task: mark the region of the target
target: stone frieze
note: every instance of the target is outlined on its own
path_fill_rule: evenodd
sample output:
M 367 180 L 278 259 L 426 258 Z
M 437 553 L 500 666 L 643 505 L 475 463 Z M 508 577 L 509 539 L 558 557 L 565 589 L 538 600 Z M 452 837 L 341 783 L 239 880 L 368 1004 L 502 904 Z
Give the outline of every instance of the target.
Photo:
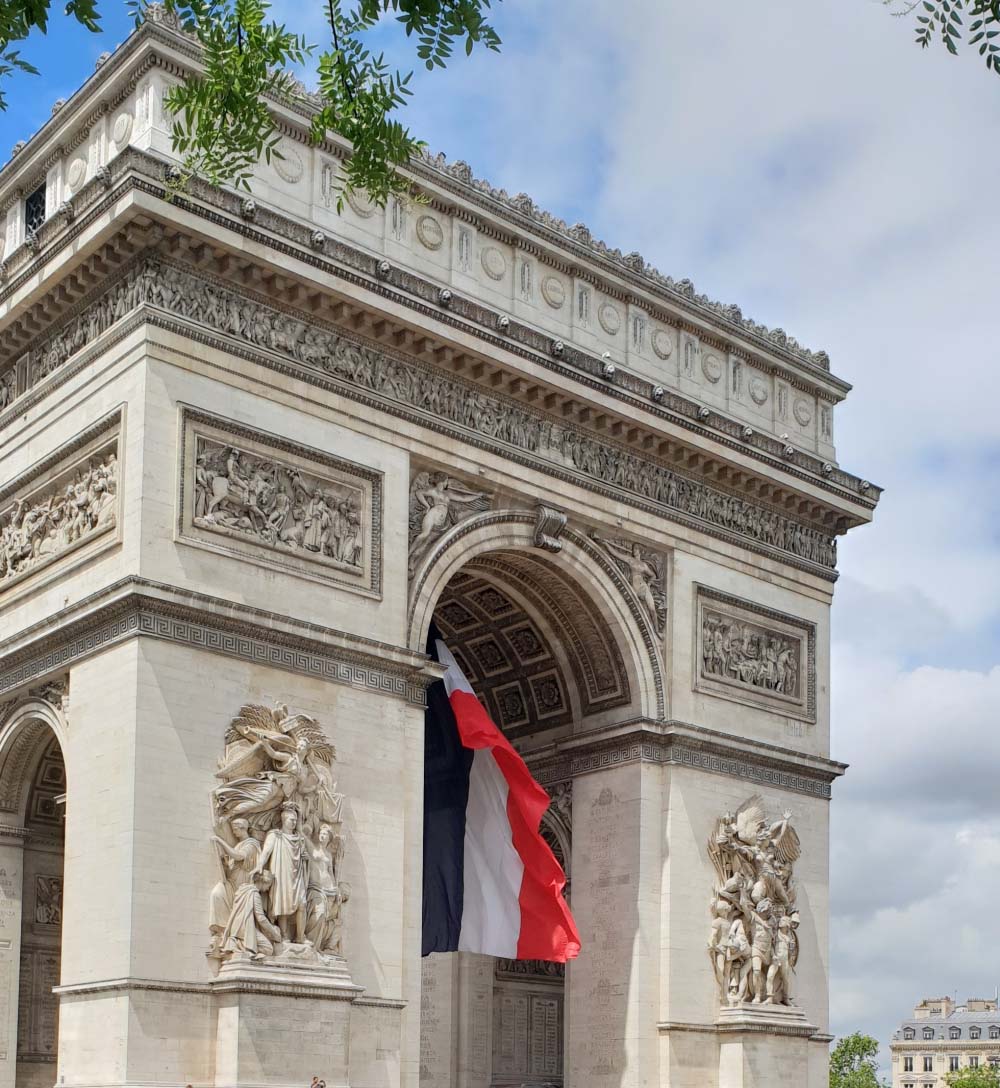
M 135 265 L 107 293 L 31 352 L 26 364 L 37 381 L 135 307 L 144 303 L 193 321 L 249 345 L 285 356 L 363 394 L 372 394 L 418 413 L 420 420 L 431 426 L 452 425 L 489 442 L 522 451 L 558 468 L 567 469 L 594 483 L 624 492 L 718 535 L 735 536 L 809 565 L 830 570 L 836 566 L 836 542 L 828 533 L 767 507 L 687 477 L 661 463 L 593 433 L 551 419 L 508 398 L 485 391 L 465 381 L 356 342 L 334 331 L 271 307 L 262 301 L 163 261 L 149 260 Z

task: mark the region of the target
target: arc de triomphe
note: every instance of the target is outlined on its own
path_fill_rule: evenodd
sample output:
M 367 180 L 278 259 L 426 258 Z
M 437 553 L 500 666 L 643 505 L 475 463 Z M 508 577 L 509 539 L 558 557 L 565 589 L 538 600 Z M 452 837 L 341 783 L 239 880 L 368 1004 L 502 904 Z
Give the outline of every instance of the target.
M 335 205 L 342 145 L 308 143 L 308 102 L 276 101 L 283 155 L 258 171 L 250 197 L 193 182 L 176 196 L 164 91 L 199 63 L 193 45 L 157 10 L 0 170 L 0 898 L 0 1086 L 303 1085 L 316 1073 L 331 1087 L 816 1088 L 825 1085 L 828 1017 L 828 807 L 832 782 L 844 769 L 829 757 L 829 616 L 839 535 L 871 519 L 879 491 L 837 465 L 833 412 L 849 391 L 826 357 L 567 225 L 438 158 L 413 163 L 417 200 Z M 457 954 L 420 960 L 424 694 L 440 670 L 423 652 L 432 617 L 489 709 L 554 798 L 543 830 L 565 866 L 584 951 L 568 968 Z

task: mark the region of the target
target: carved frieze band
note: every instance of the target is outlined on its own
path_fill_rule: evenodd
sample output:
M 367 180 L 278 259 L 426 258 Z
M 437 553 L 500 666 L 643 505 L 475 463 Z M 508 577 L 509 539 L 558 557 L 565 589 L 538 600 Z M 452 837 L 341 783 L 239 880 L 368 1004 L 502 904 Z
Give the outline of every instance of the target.
M 811 722 L 816 722 L 816 628 L 814 624 L 699 585 L 696 596 L 694 689 Z
M 0 595 L 72 552 L 84 550 L 89 554 L 102 542 L 114 543 L 119 525 L 120 445 L 123 411 L 119 410 L 88 429 L 0 489 Z
M 181 540 L 272 568 L 281 567 L 345 587 L 380 594 L 382 581 L 382 473 L 346 460 L 188 408 L 183 408 L 178 532 Z
M 209 329 L 225 337 L 225 348 L 234 351 L 233 339 L 247 346 L 241 353 L 273 367 L 276 355 L 295 362 L 297 376 L 311 371 L 310 380 L 325 379 L 357 399 L 486 448 L 504 447 L 512 459 L 657 512 L 711 534 L 736 541 L 828 577 L 835 577 L 836 544 L 829 534 L 772 509 L 684 476 L 649 456 L 641 456 L 627 447 L 556 420 L 504 396 L 486 392 L 474 384 L 349 339 L 337 331 L 268 305 L 267 301 L 162 261 L 147 260 L 134 265 L 110 290 L 22 360 L 37 381 L 61 365 L 68 357 L 138 305 L 146 304 L 196 323 L 198 328 L 182 327 L 187 334 L 210 343 Z
M 121 602 L 98 611 L 85 625 L 75 626 L 22 653 L 6 667 L 0 656 L 0 697 L 40 677 L 70 666 L 111 646 L 138 637 L 151 637 L 265 666 L 378 692 L 419 705 L 425 704 L 425 681 L 411 670 L 381 664 L 374 653 L 370 656 L 339 650 L 317 641 L 279 632 L 262 617 L 261 623 L 233 620 L 194 608 L 185 608 L 137 593 Z
M 682 766 L 724 775 L 753 783 L 826 799 L 831 797 L 831 780 L 836 774 L 798 773 L 779 761 L 769 759 L 765 756 L 753 757 L 744 752 L 727 754 L 717 746 L 703 747 L 682 738 L 651 734 L 640 731 L 611 740 L 603 740 L 581 749 L 577 749 L 562 758 L 549 758 L 535 765 L 529 757 L 528 762 L 536 779 L 549 789 L 553 783 L 587 774 L 639 762 Z
M 475 330 L 481 339 L 496 339 L 481 328 L 495 329 L 496 311 L 474 300 L 455 295 L 445 315 L 436 301 L 439 285 L 403 268 L 392 268 L 390 285 L 377 270 L 377 258 L 342 241 L 327 237 L 320 253 L 313 248 L 311 228 L 272 209 L 258 208 L 253 225 L 242 219 L 242 198 L 193 179 L 187 192 L 197 200 L 174 196 L 173 206 L 237 232 L 283 254 L 323 269 L 326 273 L 354 282 L 445 322 Z M 710 424 L 714 437 L 735 449 L 754 451 L 767 460 L 822 487 L 845 489 L 856 500 L 861 485 L 862 502 L 874 504 L 881 490 L 800 449 L 789 458 L 781 439 L 757 432 L 748 438 L 739 422 L 719 413 L 711 413 Z M 91 181 L 74 199 L 77 213 L 71 226 L 63 230 L 61 241 L 68 242 L 107 207 L 131 188 L 162 198 L 162 162 L 131 146 L 111 161 L 100 184 Z M 651 382 L 623 371 L 619 375 L 622 388 L 610 388 L 601 376 L 604 361 L 566 344 L 559 362 L 546 358 L 552 341 L 533 327 L 512 321 L 503 336 L 504 348 L 535 358 L 542 352 L 543 365 L 580 378 L 613 396 L 640 396 L 646 403 L 654 390 Z M 702 404 L 667 389 L 656 408 L 644 407 L 655 412 L 663 410 L 699 431 L 703 430 Z M 12 289 L 16 280 L 13 275 L 0 290 L 0 299 Z M 23 375 L 17 387 L 22 394 L 30 383 Z M 29 266 L 16 277 L 17 282 L 35 270 Z M 25 259 L 23 248 L 14 257 Z

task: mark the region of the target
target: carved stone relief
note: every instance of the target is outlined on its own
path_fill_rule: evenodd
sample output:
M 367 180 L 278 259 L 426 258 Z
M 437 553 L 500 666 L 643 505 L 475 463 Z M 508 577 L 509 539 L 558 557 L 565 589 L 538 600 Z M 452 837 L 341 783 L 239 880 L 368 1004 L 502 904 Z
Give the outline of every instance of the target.
M 566 291 L 561 281 L 554 276 L 548 275 L 543 278 L 541 285 L 541 290 L 542 296 L 546 303 L 554 309 L 561 309 L 565 303 L 566 299 Z
M 291 714 L 286 706 L 245 705 L 227 729 L 225 752 L 215 776 L 222 781 L 212 792 L 215 833 L 212 839 L 219 863 L 219 879 L 210 896 L 211 957 L 223 961 L 265 961 L 343 967 L 342 914 L 352 889 L 342 878 L 345 839 L 342 821 L 344 796 L 337 792 L 333 769 L 336 753 L 316 720 L 306 714 Z
M 437 219 L 429 215 L 423 215 L 416 221 L 416 234 L 418 239 L 425 248 L 433 251 L 441 248 L 444 241 L 444 234 L 441 225 Z
M 0 592 L 68 553 L 92 542 L 115 528 L 118 516 L 119 467 L 118 452 L 118 432 L 84 444 L 83 449 L 60 458 L 59 451 L 0 492 Z
M 534 537 L 535 546 L 554 553 L 561 551 L 563 545 L 558 539 L 567 524 L 567 515 L 561 511 L 539 503 L 536 512 L 537 518 Z
M 660 358 L 664 360 L 668 359 L 671 355 L 673 351 L 673 347 L 671 335 L 666 329 L 656 329 L 652 335 L 651 341 L 654 353 Z
M 801 523 L 780 512 L 681 475 L 657 461 L 593 434 L 555 421 L 540 413 L 458 379 L 351 341 L 340 334 L 271 307 L 262 299 L 256 299 L 163 262 L 151 260 L 137 265 L 89 308 L 31 351 L 28 358 L 33 383 L 48 374 L 136 306 L 144 302 L 251 344 L 286 356 L 356 388 L 424 412 L 432 419 L 461 427 L 491 442 L 502 443 L 579 473 L 600 484 L 622 490 L 729 533 L 811 563 L 832 568 L 836 565 L 836 546 L 829 532 Z
M 470 489 L 441 471 L 421 471 L 416 474 L 411 481 L 409 511 L 409 569 L 411 574 L 436 540 L 454 525 L 468 517 L 488 509 L 492 500 L 491 493 Z
M 188 409 L 185 413 L 185 432 L 181 531 L 183 539 L 211 545 L 244 556 L 253 556 L 271 568 L 276 564 L 358 588 L 379 592 L 381 576 L 381 474 L 348 461 Z
M 802 850 L 788 811 L 770 824 L 765 817 L 762 797 L 754 795 L 735 812 L 719 817 L 708 842 L 708 853 L 719 877 L 711 899 L 712 920 L 708 947 L 722 1005 L 733 1007 L 744 1003 L 793 1006 L 792 983 L 799 950 L 797 930 L 800 921 L 791 871 Z
M 756 704 L 811 721 L 815 721 L 815 625 L 699 587 L 697 596 L 696 653 L 696 690 Z
M 591 538 L 602 547 L 626 578 L 642 605 L 650 621 L 660 636 L 666 631 L 667 612 L 666 563 L 662 555 L 643 548 L 637 543 L 621 539 L 606 538 L 592 531 Z
M 34 922 L 38 925 L 60 927 L 62 919 L 62 906 L 63 878 L 58 876 L 45 876 L 40 874 L 35 876 L 35 893 Z

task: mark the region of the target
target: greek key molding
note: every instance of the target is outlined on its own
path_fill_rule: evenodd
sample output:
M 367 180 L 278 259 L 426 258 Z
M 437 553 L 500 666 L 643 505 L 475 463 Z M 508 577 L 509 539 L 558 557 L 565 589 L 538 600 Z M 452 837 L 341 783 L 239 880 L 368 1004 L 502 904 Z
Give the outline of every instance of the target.
M 832 537 L 770 508 L 681 475 L 662 461 L 637 454 L 627 446 L 574 427 L 521 403 L 362 340 L 349 338 L 333 326 L 269 304 L 267 299 L 162 259 L 139 259 L 90 306 L 31 351 L 24 365 L 41 381 L 68 359 L 84 328 L 87 339 L 98 336 L 138 307 L 150 323 L 301 379 L 486 450 L 500 451 L 510 460 L 675 521 L 835 581 L 836 546 Z
M 370 652 L 335 648 L 310 637 L 278 631 L 267 619 L 281 618 L 257 609 L 244 609 L 244 619 L 209 611 L 212 599 L 191 593 L 186 595 L 194 604 L 181 604 L 142 592 L 136 579 L 127 579 L 114 588 L 131 590 L 118 599 L 49 636 L 44 635 L 0 661 L 0 697 L 47 674 L 67 668 L 107 648 L 136 637 L 157 638 L 207 652 L 392 696 L 420 706 L 425 705 L 425 686 L 433 678 L 420 675 L 421 666 L 391 663 L 376 656 L 379 644 L 372 642 Z
M 750 753 L 727 742 L 724 734 L 714 733 L 704 739 L 684 734 L 665 733 L 640 725 L 630 733 L 609 738 L 599 738 L 558 754 L 534 757 L 528 752 L 526 759 L 536 779 L 545 787 L 583 775 L 639 762 L 678 766 L 719 774 L 760 785 L 829 800 L 832 781 L 844 771 L 843 765 L 827 761 L 815 768 L 805 767 L 779 755 L 765 752 Z

